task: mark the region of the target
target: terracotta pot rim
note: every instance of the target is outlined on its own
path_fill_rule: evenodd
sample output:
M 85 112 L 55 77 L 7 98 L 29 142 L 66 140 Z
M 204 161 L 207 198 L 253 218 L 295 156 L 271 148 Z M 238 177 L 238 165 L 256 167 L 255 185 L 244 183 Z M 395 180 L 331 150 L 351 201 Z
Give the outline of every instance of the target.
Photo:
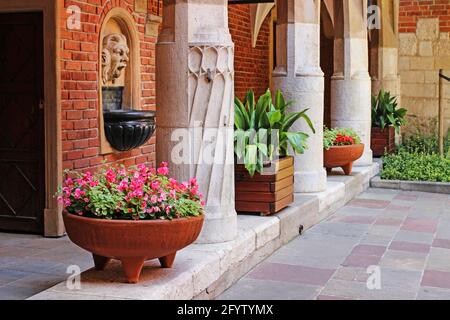
M 192 220 L 203 220 L 206 216 L 203 214 L 199 216 L 186 217 L 182 218 L 178 218 L 170 220 L 163 220 L 159 219 L 149 220 L 117 220 L 99 219 L 81 216 L 69 213 L 67 211 L 63 211 L 63 215 L 71 219 L 88 222 L 86 221 L 97 223 L 103 223 L 111 225 L 118 224 L 127 224 L 131 225 L 144 224 L 168 224 L 174 222 L 182 222 Z
M 385 126 L 385 128 L 383 129 L 380 127 L 371 127 L 371 129 L 378 129 L 382 130 L 394 128 L 395 130 L 395 127 L 393 126 Z
M 364 145 L 363 143 L 359 143 L 359 144 L 348 145 L 340 146 L 331 146 L 330 149 L 324 149 L 324 151 L 329 151 L 331 149 L 338 149 L 353 148 L 361 146 L 365 146 Z

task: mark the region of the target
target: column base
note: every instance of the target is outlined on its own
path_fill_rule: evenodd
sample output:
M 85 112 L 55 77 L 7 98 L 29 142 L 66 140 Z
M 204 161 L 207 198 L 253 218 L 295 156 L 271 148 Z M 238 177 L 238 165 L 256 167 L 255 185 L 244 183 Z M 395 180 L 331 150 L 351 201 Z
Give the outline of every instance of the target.
M 294 177 L 294 193 L 310 193 L 321 192 L 326 190 L 326 186 L 327 178 L 326 170 L 323 168 L 318 171 L 295 172 Z
M 209 244 L 226 242 L 231 241 L 235 239 L 237 235 L 237 215 L 235 211 L 233 215 L 224 216 L 216 218 L 208 218 L 208 212 L 206 215 L 203 227 L 198 239 L 197 239 L 196 243 L 201 244 Z
M 354 166 L 368 166 L 373 164 L 373 153 L 371 149 L 367 150 L 366 150 L 361 158 L 354 162 Z

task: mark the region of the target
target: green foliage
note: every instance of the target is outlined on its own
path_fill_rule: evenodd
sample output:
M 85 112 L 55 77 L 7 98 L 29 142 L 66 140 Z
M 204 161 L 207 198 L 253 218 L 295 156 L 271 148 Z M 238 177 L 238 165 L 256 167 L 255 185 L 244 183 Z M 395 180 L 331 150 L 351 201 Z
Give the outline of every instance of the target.
M 309 135 L 303 132 L 288 132 L 293 124 L 302 119 L 306 122 L 314 134 L 315 132 L 312 122 L 306 113 L 308 109 L 297 112 L 287 113 L 288 108 L 293 102 L 286 102 L 281 91 L 277 91 L 273 102 L 272 96 L 269 89 L 259 98 L 256 103 L 254 93 L 251 89 L 247 94 L 242 103 L 236 96 L 235 101 L 235 125 L 234 148 L 236 156 L 239 160 L 243 160 L 246 168 L 252 177 L 256 171 L 262 173 L 264 161 L 269 161 L 273 159 L 274 152 L 281 156 L 288 156 L 288 146 L 291 146 L 296 154 L 302 154 L 307 147 L 307 139 Z
M 352 139 L 354 143 L 352 144 L 357 144 L 361 143 L 361 140 L 359 136 L 353 129 L 349 128 L 339 128 L 329 129 L 326 127 L 324 127 L 324 134 L 323 132 L 324 140 L 324 149 L 329 150 L 332 146 L 339 145 L 336 141 L 338 137 L 339 136 L 348 137 L 352 138 Z
M 378 127 L 383 129 L 387 126 L 393 126 L 398 134 L 401 126 L 406 122 L 404 118 L 408 110 L 401 108 L 397 109 L 398 106 L 396 97 L 390 95 L 390 92 L 385 92 L 384 90 L 380 90 L 378 96 L 372 96 L 372 127 Z
M 425 134 L 418 132 L 414 133 L 416 134 L 411 135 L 405 139 L 402 145 L 397 148 L 407 152 L 413 153 L 434 154 L 439 154 L 439 143 L 437 135 Z M 444 152 L 449 159 L 450 157 L 450 130 L 444 140 Z
M 439 155 L 439 144 L 437 136 L 432 134 L 423 134 L 419 131 L 403 140 L 403 144 L 399 146 L 397 154 L 391 155 L 385 155 L 383 158 L 383 170 L 381 174 L 382 179 L 422 181 L 450 182 L 450 130 L 445 140 L 445 156 Z
M 383 157 L 383 169 L 381 175 L 381 179 L 397 180 L 420 181 L 450 182 L 450 159 L 441 156 L 437 154 L 411 153 L 401 149 L 397 154 L 391 155 L 387 155 Z

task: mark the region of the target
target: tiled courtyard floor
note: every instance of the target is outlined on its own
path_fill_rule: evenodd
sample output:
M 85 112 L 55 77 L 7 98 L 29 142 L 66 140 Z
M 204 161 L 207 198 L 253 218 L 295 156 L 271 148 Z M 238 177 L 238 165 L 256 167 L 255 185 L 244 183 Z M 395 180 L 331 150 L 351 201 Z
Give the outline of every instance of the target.
M 325 221 L 308 230 L 304 234 L 280 249 L 249 273 L 231 288 L 221 295 L 219 299 L 444 299 L 450 299 L 450 195 L 407 192 L 382 189 L 369 189 Z M 68 278 L 67 269 L 70 265 L 78 265 L 82 271 L 91 268 L 93 264 L 90 254 L 70 243 L 67 237 L 56 239 L 47 239 L 37 236 L 0 233 L 0 299 L 26 299 Z M 379 266 L 381 289 L 368 290 L 367 285 L 368 275 L 367 266 Z
M 78 265 L 82 271 L 93 267 L 91 255 L 85 251 L 72 244 L 67 237 L 55 239 L 44 238 L 40 236 L 17 234 L 0 233 L 0 300 L 13 300 L 25 299 L 46 289 L 68 278 L 67 269 L 70 265 Z
M 369 189 L 325 221 L 315 226 L 293 241 L 280 249 L 250 272 L 217 299 L 423 299 L 450 299 L 450 196 L 446 195 L 379 189 Z M 381 289 L 369 289 L 377 284 L 377 274 Z M 376 268 L 368 270 L 371 265 Z

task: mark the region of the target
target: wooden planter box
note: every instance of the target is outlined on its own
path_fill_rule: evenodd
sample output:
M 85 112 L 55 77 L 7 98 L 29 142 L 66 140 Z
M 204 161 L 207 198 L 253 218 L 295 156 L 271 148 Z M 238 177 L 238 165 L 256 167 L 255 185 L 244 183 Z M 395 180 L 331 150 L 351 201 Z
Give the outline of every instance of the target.
M 380 157 L 384 155 L 385 151 L 390 154 L 395 151 L 395 127 L 386 127 L 384 129 L 373 127 L 371 131 L 371 148 L 373 152 L 373 156 Z
M 272 166 L 264 168 L 265 174 L 262 175 L 257 173 L 252 177 L 249 175 L 244 165 L 240 164 L 235 166 L 235 203 L 236 211 L 246 213 L 260 213 L 263 215 L 269 215 L 278 212 L 293 202 L 294 198 L 294 157 L 285 157 L 273 162 Z

